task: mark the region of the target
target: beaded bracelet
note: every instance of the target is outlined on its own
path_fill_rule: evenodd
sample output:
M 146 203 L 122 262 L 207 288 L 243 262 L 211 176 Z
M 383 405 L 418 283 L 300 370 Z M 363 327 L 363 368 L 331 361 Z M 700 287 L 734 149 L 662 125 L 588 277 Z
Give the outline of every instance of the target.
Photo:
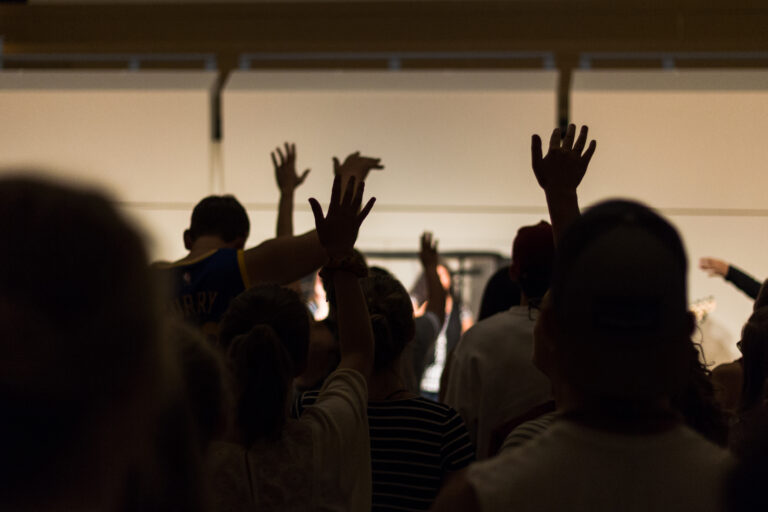
M 368 277 L 368 269 L 366 264 L 358 259 L 353 253 L 349 255 L 341 256 L 334 256 L 330 258 L 328 262 L 324 265 L 319 274 L 322 279 L 329 279 L 337 271 L 344 271 L 352 273 L 359 278 Z

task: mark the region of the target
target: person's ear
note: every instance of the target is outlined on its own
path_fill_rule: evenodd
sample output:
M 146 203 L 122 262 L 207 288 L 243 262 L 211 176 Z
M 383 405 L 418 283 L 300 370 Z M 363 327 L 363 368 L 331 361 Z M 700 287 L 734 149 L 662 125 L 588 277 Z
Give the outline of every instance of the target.
M 245 248 L 246 238 L 248 237 L 237 237 L 232 243 L 232 247 L 236 249 L 241 249 L 241 250 Z
M 183 234 L 183 238 L 184 244 L 186 250 L 191 251 L 192 249 L 193 242 L 191 234 L 189 229 L 186 229 Z

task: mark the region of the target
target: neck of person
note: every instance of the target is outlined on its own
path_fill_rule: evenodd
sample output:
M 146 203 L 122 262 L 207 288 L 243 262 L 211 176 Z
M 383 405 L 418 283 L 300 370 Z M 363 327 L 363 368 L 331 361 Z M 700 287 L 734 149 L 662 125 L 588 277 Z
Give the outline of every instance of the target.
M 369 380 L 369 401 L 380 401 L 397 400 L 416 397 L 417 395 L 407 388 L 401 369 L 403 361 L 401 353 L 389 366 L 378 371 L 374 371 Z
M 192 259 L 216 250 L 226 248 L 243 248 L 238 246 L 237 242 L 226 242 L 216 235 L 201 235 L 188 247 L 189 253 L 185 259 Z

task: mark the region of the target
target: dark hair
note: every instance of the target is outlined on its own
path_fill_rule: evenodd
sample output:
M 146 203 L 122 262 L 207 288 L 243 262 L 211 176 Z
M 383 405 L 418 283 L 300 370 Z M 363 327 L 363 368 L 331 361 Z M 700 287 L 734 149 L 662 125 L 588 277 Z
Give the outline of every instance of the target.
M 231 302 L 220 323 L 219 341 L 228 352 L 233 369 L 236 391 L 236 422 L 247 445 L 261 438 L 274 439 L 280 436 L 286 417 L 288 396 L 293 378 L 301 373 L 306 363 L 309 339 L 309 312 L 296 292 L 276 285 L 262 285 L 250 289 L 242 293 Z
M 553 231 L 551 225 L 542 220 L 538 225 L 524 226 L 519 229 L 513 243 L 512 262 L 510 269 L 510 275 L 518 282 L 530 305 L 537 308 L 549 287 L 551 279 L 555 251 Z
M 231 301 L 219 324 L 219 342 L 226 352 L 236 336 L 248 333 L 257 325 L 266 324 L 272 328 L 290 356 L 296 376 L 302 371 L 306 363 L 309 339 L 309 312 L 297 293 L 281 286 L 270 284 L 255 287 L 247 290 Z
M 375 342 L 374 370 L 378 371 L 387 368 L 394 362 L 414 336 L 415 330 L 413 315 L 413 305 L 407 292 L 401 283 L 388 273 L 377 272 L 373 275 L 360 280 L 361 287 L 365 296 L 372 323 Z
M 551 292 L 556 331 L 555 342 L 559 344 L 561 370 L 584 394 L 594 397 L 645 400 L 677 393 L 685 386 L 690 362 L 691 335 L 691 317 L 687 310 L 687 257 L 677 231 L 664 219 L 645 206 L 635 202 L 616 200 L 601 203 L 590 209 L 567 230 L 559 243 L 552 281 Z
M 711 442 L 724 447 L 728 445 L 729 428 L 728 417 L 722 409 L 715 398 L 715 391 L 711 378 L 711 373 L 707 367 L 702 361 L 701 347 L 692 344 L 690 348 L 690 372 L 685 388 L 681 394 L 672 397 L 672 406 L 681 413 L 686 424 Z
M 193 209 L 188 234 L 192 242 L 203 235 L 214 235 L 219 237 L 225 242 L 229 243 L 238 238 L 247 238 L 250 230 L 249 218 L 244 208 L 238 200 L 232 195 L 217 196 L 213 195 L 201 200 Z
M 286 408 L 295 366 L 282 341 L 273 328 L 265 324 L 254 326 L 248 333 L 234 337 L 229 351 L 237 393 L 236 421 L 244 443 L 248 446 L 258 439 L 274 440 L 279 438 L 286 420 Z
M 497 313 L 505 311 L 514 306 L 520 305 L 520 286 L 510 278 L 510 266 L 508 265 L 497 270 L 488 281 L 485 287 L 481 301 L 480 310 L 478 317 L 478 322 Z
M 50 497 L 65 487 L 90 478 L 119 478 L 123 476 L 94 474 L 94 459 L 110 456 L 109 450 L 138 449 L 126 436 L 142 436 L 145 421 L 147 434 L 165 387 L 161 372 L 164 361 L 158 342 L 159 299 L 151 278 L 144 246 L 139 235 L 101 194 L 53 183 L 23 178 L 0 179 L 0 238 L 4 241 L 0 259 L 0 322 L 3 326 L 3 340 L 0 344 L 0 401 L 3 419 L 0 423 L 0 438 L 6 441 L 0 461 L 0 496 L 7 499 L 35 496 Z M 145 410 L 128 414 L 131 425 L 104 424 L 111 411 L 138 406 Z M 121 439 L 112 446 L 97 445 L 113 428 Z
M 762 307 L 753 312 L 743 329 L 740 347 L 743 357 L 743 382 L 740 405 L 740 412 L 746 412 L 761 404 L 765 397 L 765 388 L 768 377 L 768 307 Z

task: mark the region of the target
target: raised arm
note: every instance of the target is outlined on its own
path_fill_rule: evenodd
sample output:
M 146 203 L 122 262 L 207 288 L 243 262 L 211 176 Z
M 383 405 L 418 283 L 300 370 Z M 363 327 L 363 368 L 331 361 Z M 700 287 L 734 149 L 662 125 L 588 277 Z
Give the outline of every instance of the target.
M 751 276 L 740 269 L 720 259 L 706 257 L 700 259 L 699 265 L 700 269 L 706 271 L 710 277 L 715 276 L 719 276 L 730 282 L 739 289 L 751 298 L 756 300 L 762 284 Z
M 588 130 L 587 126 L 582 126 L 578 138 L 574 140 L 576 125 L 570 124 L 563 138 L 560 129 L 555 129 L 551 136 L 547 155 L 543 156 L 541 138 L 537 135 L 532 136 L 532 166 L 539 185 L 544 189 L 556 243 L 569 225 L 580 216 L 577 194 L 577 189 L 586 172 L 587 168 L 596 148 L 596 142 L 592 140 L 585 152 Z
M 295 282 L 320 268 L 327 260 L 327 254 L 321 245 L 315 230 L 298 236 L 285 235 L 274 239 L 268 240 L 257 246 L 244 251 L 244 261 L 248 284 L 251 286 L 262 283 L 273 283 L 285 285 Z M 360 184 L 372 169 L 383 169 L 380 159 L 362 156 L 357 152 L 348 156 L 342 165 L 334 157 L 334 173 L 344 182 L 353 178 Z M 288 230 L 288 223 L 278 218 L 278 229 L 280 233 Z M 298 177 L 297 187 L 307 175 L 308 170 Z M 289 195 L 291 212 L 293 208 L 293 193 Z M 286 215 L 290 222 L 290 229 L 292 232 L 292 215 Z M 279 160 L 275 158 L 276 171 L 280 164 Z M 281 214 L 283 205 L 283 196 L 281 193 Z M 295 149 L 291 150 L 295 158 Z
M 443 325 L 445 318 L 445 308 L 447 293 L 443 287 L 437 270 L 438 266 L 438 257 L 437 242 L 433 238 L 432 233 L 424 232 L 421 238 L 421 247 L 419 256 L 421 261 L 427 286 L 427 304 L 426 311 L 431 312 L 437 316 L 439 325 Z
M 349 184 L 342 198 L 341 186 L 342 176 L 335 176 L 332 194 L 327 216 L 323 216 L 322 209 L 317 200 L 313 198 L 309 200 L 315 218 L 316 228 L 320 242 L 328 257 L 328 262 L 322 271 L 325 277 L 333 280 L 337 312 L 338 337 L 341 356 L 339 368 L 351 368 L 360 372 L 368 380 L 372 372 L 374 353 L 374 341 L 370 318 L 364 296 L 357 279 L 366 275 L 366 269 L 356 266 L 352 253 L 360 226 L 375 202 L 375 198 L 370 199 L 361 212 L 364 182 L 356 182 L 354 177 L 350 179 Z
M 295 144 L 285 142 L 284 147 L 285 154 L 279 146 L 271 155 L 277 184 L 280 191 L 280 196 L 278 209 L 277 228 L 276 237 L 293 236 L 294 191 L 304 182 L 311 169 L 306 169 L 301 176 L 297 175 L 295 167 L 296 159 L 296 151 Z

